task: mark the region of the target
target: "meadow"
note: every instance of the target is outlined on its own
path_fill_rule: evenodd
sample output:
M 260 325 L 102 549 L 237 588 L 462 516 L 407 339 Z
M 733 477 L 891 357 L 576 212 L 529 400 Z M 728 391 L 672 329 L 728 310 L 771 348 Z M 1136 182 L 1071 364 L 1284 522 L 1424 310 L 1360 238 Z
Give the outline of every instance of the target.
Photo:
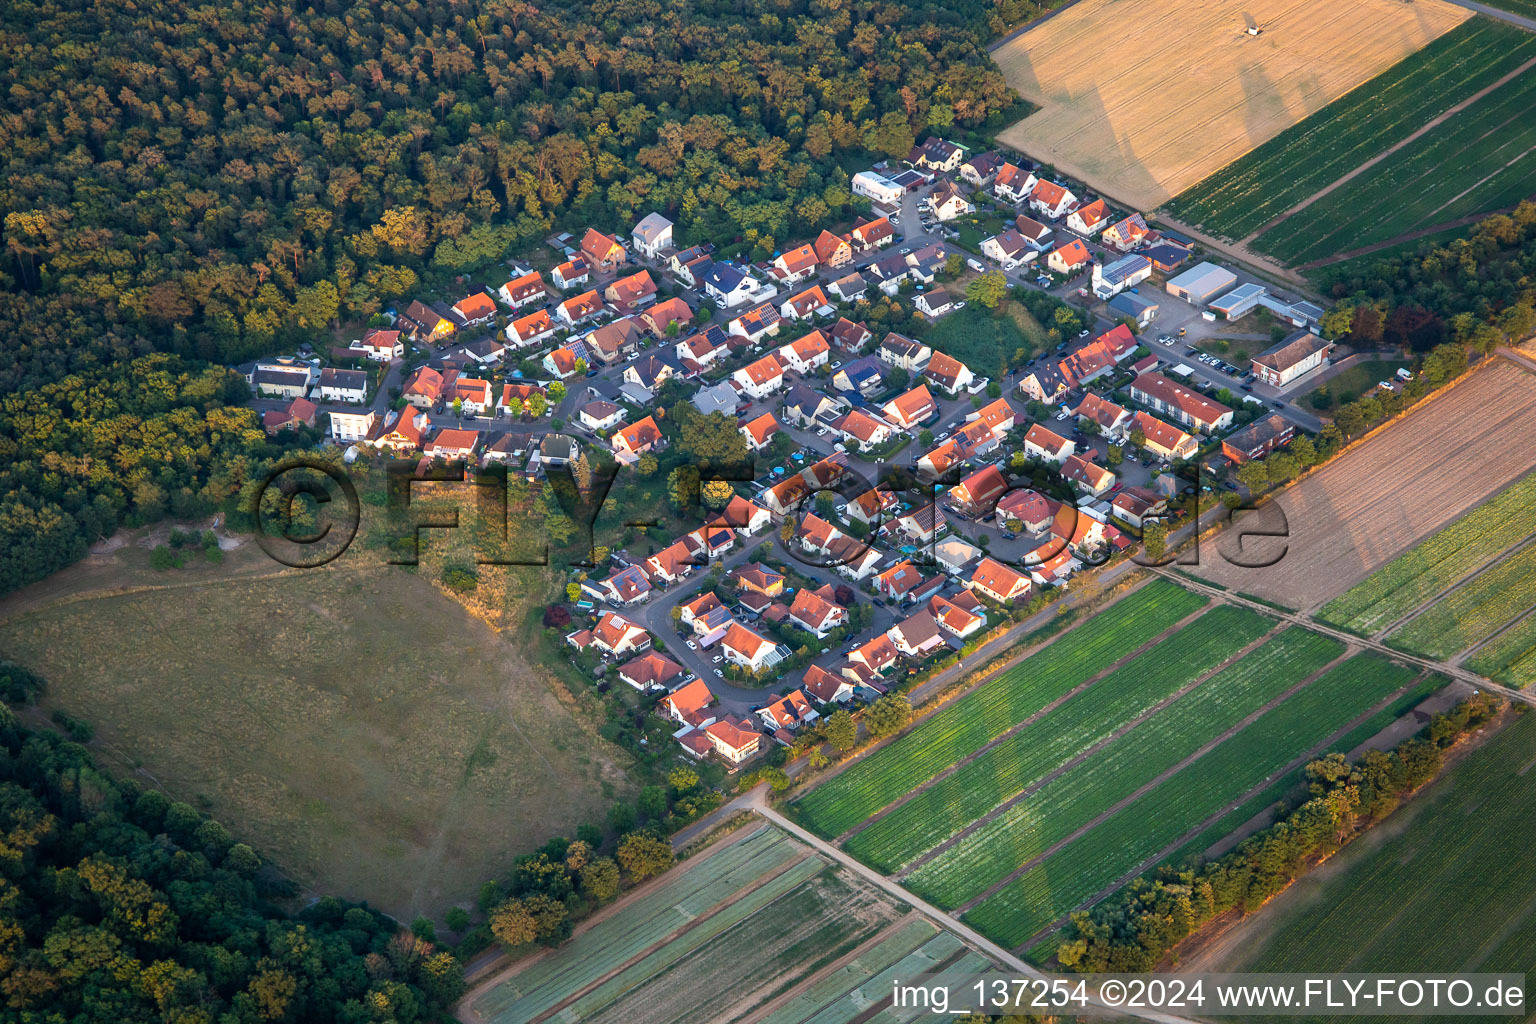
M 1387 242 L 1403 234 L 1463 217 L 1512 206 L 1536 191 L 1536 121 L 1529 114 L 1536 105 L 1536 76 L 1524 74 L 1506 83 L 1337 189 L 1260 234 L 1252 243 L 1253 248 L 1289 263 L 1303 263 L 1369 244 Z M 1511 49 L 1536 57 L 1536 34 L 1526 33 L 1526 42 Z
M 1536 718 L 1521 715 L 1382 824 L 1332 859 L 1327 871 L 1299 882 L 1249 919 L 1223 943 L 1221 960 L 1201 968 L 1226 971 L 1502 971 L 1531 973 L 1536 964 L 1536 861 L 1524 854 L 1529 822 L 1536 813 L 1536 776 L 1527 771 L 1536 756 Z
M 1113 665 L 1205 605 L 1206 599 L 1165 580 L 1155 580 L 1125 597 L 1022 662 L 920 722 L 902 736 L 857 761 L 791 804 L 789 810 L 804 826 L 826 837 L 838 836 L 1060 698 L 1093 675 Z
M 307 570 L 257 576 L 236 551 L 224 575 L 212 567 L 156 576 L 146 587 L 79 592 L 27 607 L 25 591 L 0 627 L 0 650 L 49 679 L 42 711 L 60 710 L 95 724 L 93 748 L 101 762 L 227 822 L 236 822 L 260 854 L 306 887 L 373 904 L 405 921 L 471 900 L 477 887 L 549 837 L 602 818 L 610 802 L 633 789 L 623 773 L 629 757 L 600 738 L 573 708 L 563 686 L 417 574 L 383 566 Z
M 936 349 L 962 361 L 977 374 L 1000 380 L 1010 366 L 1020 365 L 1032 357 L 1045 352 L 1049 344 L 1045 327 L 1019 302 L 1010 299 L 1000 304 L 997 310 L 990 311 L 974 306 L 948 314 L 931 324 L 922 335 L 922 339 Z
M 1337 642 L 1298 627 L 1291 627 L 1107 746 L 908 875 L 903 882 L 916 893 L 946 909 L 959 908 L 1020 867 L 1039 856 L 1186 759 L 1340 655 L 1344 649 Z
M 1262 787 L 1294 761 L 1326 748 L 1329 739 L 1405 685 L 1401 676 L 1359 670 L 1377 659 L 1361 654 L 1331 670 L 1142 796 L 1012 879 L 964 915 L 965 921 L 1005 946 L 1018 946 L 1131 874 L 1150 869 L 1164 852 L 1253 789 Z
M 1317 617 L 1326 622 L 1364 634 L 1372 633 L 1393 623 L 1441 591 L 1466 577 L 1495 555 L 1507 549 L 1511 542 L 1536 532 L 1536 474 L 1519 480 L 1427 539 L 1418 544 L 1324 606 Z
M 1446 110 L 1502 77 L 1536 54 L 1536 37 L 1515 27 L 1485 18 L 1472 18 L 1175 197 L 1164 209 L 1200 229 L 1234 239 L 1243 238 L 1380 152 L 1396 144 Z
M 1438 658 L 1447 658 L 1478 643 L 1536 603 L 1536 544 L 1532 544 L 1505 557 L 1441 598 L 1390 636 L 1388 642 L 1391 646 Z
M 1035 783 L 1201 677 L 1245 645 L 1261 637 L 1274 623 L 1246 609 L 1224 604 L 1212 610 L 1111 673 L 1048 714 L 928 788 L 849 839 L 844 848 L 878 870 L 889 873 Z

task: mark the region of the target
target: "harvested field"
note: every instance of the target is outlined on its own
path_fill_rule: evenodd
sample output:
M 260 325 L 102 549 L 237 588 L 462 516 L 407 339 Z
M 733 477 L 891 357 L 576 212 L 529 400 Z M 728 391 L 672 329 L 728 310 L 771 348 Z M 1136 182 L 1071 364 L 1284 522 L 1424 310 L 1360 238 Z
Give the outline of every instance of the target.
M 1148 0 L 1083 0 L 999 48 L 992 54 L 1012 86 L 1043 109 L 999 134 L 999 140 L 1140 208 L 1153 209 L 1470 18 L 1470 12 L 1435 0 L 1406 5 L 1385 0 L 1347 0 L 1325 5 L 1263 0 L 1239 8 L 1209 0 L 1166 5 Z M 1264 30 L 1259 36 L 1246 35 L 1245 14 Z M 1160 59 L 1144 59 L 1146 42 L 1154 40 Z M 1103 45 L 1083 46 L 1084 39 L 1103 40 Z
M 1536 721 L 1529 715 L 1515 719 L 1504 731 L 1468 755 L 1426 791 L 1329 861 L 1327 868 L 1301 880 L 1221 938 L 1211 957 L 1185 964 L 1190 970 L 1387 972 L 1435 969 L 1451 971 L 1536 972 L 1536 860 L 1526 855 L 1528 823 L 1536 812 L 1536 774 L 1529 771 L 1536 756 Z
M 1285 491 L 1259 512 L 1249 514 L 1251 523 L 1275 527 L 1283 513 L 1289 537 L 1277 562 L 1261 569 L 1232 565 L 1207 541 L 1196 574 L 1230 589 L 1303 610 L 1319 606 L 1527 472 L 1536 462 L 1536 377 L 1497 358 Z M 1250 561 L 1274 559 L 1282 542 L 1252 537 L 1244 544 Z M 1218 538 L 1222 552 L 1233 554 L 1238 536 L 1230 529 Z
M 852 1021 L 889 995 L 891 978 L 906 978 L 945 965 L 953 969 L 984 970 L 987 960 L 854 874 L 838 869 L 773 827 L 751 828 L 662 876 L 601 915 L 560 949 L 525 960 L 465 999 L 461 1019 L 488 1024 L 532 1024 L 539 1021 L 672 1024 L 753 1021 L 757 1024 L 793 1024 L 813 1016 L 829 1022 Z
M 378 568 L 331 568 L 258 579 L 198 569 L 187 587 L 160 573 L 157 589 L 26 606 L 0 624 L 0 650 L 50 680 L 43 712 L 60 709 L 96 725 L 95 753 L 105 764 L 220 818 L 295 880 L 321 891 L 370 902 L 405 921 L 471 899 L 477 887 L 548 837 L 600 818 L 614 797 L 627 791 L 622 753 L 586 729 L 563 701 L 558 684 L 417 574 Z

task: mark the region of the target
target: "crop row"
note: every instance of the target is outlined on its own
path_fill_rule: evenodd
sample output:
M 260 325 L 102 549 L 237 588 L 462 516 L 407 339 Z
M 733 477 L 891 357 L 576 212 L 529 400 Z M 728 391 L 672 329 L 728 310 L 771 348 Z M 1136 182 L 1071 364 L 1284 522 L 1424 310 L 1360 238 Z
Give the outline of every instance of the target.
M 1390 639 L 1391 645 L 1435 657 L 1444 658 L 1470 647 L 1536 604 L 1536 544 L 1532 544 L 1495 564 L 1447 595 L 1407 624 Z
M 1440 591 L 1464 577 L 1489 558 L 1508 547 L 1513 539 L 1536 533 L 1536 473 L 1513 484 L 1386 565 L 1324 607 L 1319 616 L 1323 621 L 1368 634 L 1402 617 Z
M 1467 662 L 1468 667 L 1506 685 L 1523 688 L 1536 683 L 1536 613 L 1520 621 L 1491 641 Z
M 1468 21 L 1176 197 L 1168 206 L 1175 215 L 1233 238 L 1242 237 L 1408 135 L 1450 107 L 1507 74 L 1536 51 L 1536 39 L 1516 28 L 1484 19 Z
M 840 834 L 949 767 L 1202 607 L 1205 599 L 1165 580 L 1155 580 L 1061 637 L 1019 665 L 919 723 L 909 733 L 849 767 L 796 802 L 792 810 L 807 827 L 829 838 Z
M 1035 866 L 965 915 L 965 920 L 1004 945 L 1016 946 L 1148 861 L 1222 808 L 1268 780 L 1292 760 L 1319 745 L 1345 723 L 1392 693 L 1392 684 L 1354 670 L 1360 655 L 1327 673 L 1186 768 Z
M 759 1024 L 797 1024 L 853 989 L 866 984 L 869 978 L 884 972 L 922 946 L 947 933 L 935 937 L 935 927 L 925 919 L 912 915 L 896 931 L 860 953 L 846 964 L 797 993 L 762 1020 Z
M 889 872 L 939 843 L 1113 732 L 1212 669 L 1237 650 L 1265 634 L 1273 621 L 1239 606 L 1219 606 L 1084 691 L 866 828 L 845 844 L 848 851 L 879 870 Z
M 1509 205 L 1528 194 L 1536 177 L 1536 158 L 1528 156 L 1536 143 L 1536 120 L 1529 115 L 1536 102 L 1536 78 L 1523 76 L 1510 81 L 1333 192 L 1259 236 L 1253 244 L 1262 251 L 1291 262 L 1302 262 L 1359 246 L 1387 241 L 1410 230 L 1489 208 L 1483 204 Z
M 1189 756 L 1296 683 L 1321 668 L 1343 651 L 1341 644 L 1299 627 L 1291 627 L 1235 664 L 1230 666 L 1097 754 L 1076 766 L 906 877 L 906 886 L 945 909 L 961 906 Z

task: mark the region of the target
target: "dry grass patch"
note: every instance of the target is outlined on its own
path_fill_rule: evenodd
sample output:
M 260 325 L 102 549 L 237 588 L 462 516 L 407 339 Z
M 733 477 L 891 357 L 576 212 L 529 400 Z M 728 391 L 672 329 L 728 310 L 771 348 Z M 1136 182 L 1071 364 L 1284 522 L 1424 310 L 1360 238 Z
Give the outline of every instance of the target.
M 0 652 L 48 676 L 51 688 L 43 711 L 60 708 L 94 723 L 101 757 L 223 820 L 294 877 L 320 891 L 367 900 L 408 921 L 418 911 L 436 915 L 549 836 L 602 816 L 608 802 L 625 788 L 622 754 L 582 727 L 559 683 L 419 576 L 348 556 L 337 567 L 270 578 L 200 578 L 199 585 L 66 600 L 17 612 L 0 625 Z
M 1170 4 L 1147 0 L 1083 0 L 993 52 L 1009 83 L 1042 109 L 998 135 L 1000 140 L 1143 209 L 1152 209 L 1471 17 L 1469 11 L 1435 0 L 1406 4 L 1390 0 L 1339 0 L 1331 3 L 1261 0 L 1239 6 L 1207 0 Z M 1245 16 L 1264 30 L 1257 36 L 1247 36 Z

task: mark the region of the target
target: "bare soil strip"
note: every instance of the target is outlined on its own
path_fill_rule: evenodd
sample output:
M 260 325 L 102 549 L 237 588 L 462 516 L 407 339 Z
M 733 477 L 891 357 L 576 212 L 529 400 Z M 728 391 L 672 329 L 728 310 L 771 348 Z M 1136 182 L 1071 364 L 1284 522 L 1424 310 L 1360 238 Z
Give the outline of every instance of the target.
M 1235 652 L 1212 669 L 1118 728 L 1110 735 L 1060 766 L 1013 797 L 1003 802 L 937 846 L 921 855 L 903 868 L 895 877 L 900 881 L 928 861 L 940 855 L 965 838 L 1074 767 L 1100 751 L 1151 717 L 1272 639 L 1281 631 L 1290 627 L 1284 623 L 1276 623 L 1274 627 L 1259 638 Z
M 993 740 L 930 778 L 878 812 L 844 832 L 833 841 L 842 846 L 852 837 L 899 808 L 918 795 L 980 757 L 1122 667 L 1131 660 L 1145 653 L 1212 609 L 1213 605 L 1207 604 L 1179 621 L 1130 653 L 1085 680 L 1069 691 L 1008 729 Z
M 1182 760 L 1143 784 L 1130 794 L 1067 836 L 1052 845 L 955 911 L 956 915 L 963 915 L 1038 864 L 1182 770 L 1197 761 L 1223 742 L 1259 718 L 1265 713 L 1311 684 L 1323 674 L 1357 652 L 1357 649 L 1346 648 L 1339 656 L 1256 709 Z M 1226 807 L 1219 813 L 1226 814 L 1232 807 Z

